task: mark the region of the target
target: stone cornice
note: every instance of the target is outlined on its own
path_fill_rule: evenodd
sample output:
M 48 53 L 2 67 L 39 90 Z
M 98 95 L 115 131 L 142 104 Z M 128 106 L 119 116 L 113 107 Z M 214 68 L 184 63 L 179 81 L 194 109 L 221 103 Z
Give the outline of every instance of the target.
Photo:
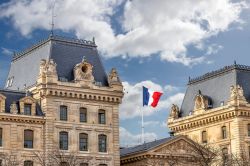
M 142 153 L 140 154 L 134 155 L 132 154 L 128 156 L 124 157 L 121 157 L 121 162 L 122 164 L 135 162 L 138 161 L 145 159 L 151 158 L 158 159 L 170 159 L 187 160 L 193 160 L 192 156 L 191 156 L 187 154 L 179 154 L 167 153 L 163 154 L 157 153 Z
M 7 113 L 1 113 L 0 116 L 0 121 L 14 122 L 23 123 L 38 124 L 44 124 L 45 122 L 45 121 L 44 117 L 38 116 L 31 116 L 25 115 L 15 114 L 15 115 Z
M 235 117 L 239 117 L 243 116 L 246 117 L 250 117 L 250 108 L 247 104 L 246 106 L 241 106 L 237 107 L 233 106 L 225 106 L 218 108 L 206 111 L 204 113 L 197 115 L 191 115 L 184 118 L 177 119 L 169 123 L 168 122 L 168 126 L 172 131 L 176 132 L 180 132 L 189 130 L 193 128 L 197 128 L 197 127 L 206 125 L 213 124 L 213 123 L 227 120 L 231 119 Z
M 88 89 L 69 87 L 62 87 L 58 88 L 51 86 L 53 87 L 48 87 L 39 88 L 39 91 L 37 88 L 34 93 L 39 92 L 40 97 L 41 96 L 44 96 L 49 97 L 47 96 L 55 97 L 59 97 L 72 98 L 80 100 L 90 100 L 100 102 L 105 102 L 117 104 L 120 104 L 123 94 L 122 92 L 117 92 L 109 91 L 98 89 Z

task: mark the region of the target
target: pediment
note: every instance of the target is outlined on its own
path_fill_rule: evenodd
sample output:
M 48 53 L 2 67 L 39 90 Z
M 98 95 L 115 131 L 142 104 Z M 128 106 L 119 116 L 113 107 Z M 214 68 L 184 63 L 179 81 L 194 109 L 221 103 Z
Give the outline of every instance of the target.
M 174 139 L 171 141 L 166 142 L 166 143 L 152 149 L 151 152 L 151 153 L 166 154 L 179 154 L 177 155 L 185 154 L 189 154 L 194 153 L 194 145 L 195 143 L 187 138 L 186 138 L 183 136 L 179 137 L 181 138 Z
M 37 101 L 35 99 L 29 96 L 27 96 L 25 97 L 21 99 L 20 98 L 20 102 L 28 103 L 32 104 L 30 103 L 34 103 Z

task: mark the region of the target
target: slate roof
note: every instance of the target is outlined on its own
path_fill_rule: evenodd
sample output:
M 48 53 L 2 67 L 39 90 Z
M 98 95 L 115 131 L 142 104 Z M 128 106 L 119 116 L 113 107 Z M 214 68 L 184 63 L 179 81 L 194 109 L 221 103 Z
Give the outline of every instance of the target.
M 17 91 L 12 90 L 0 89 L 0 94 L 4 95 L 6 97 L 5 106 L 5 111 L 6 113 L 10 113 L 10 107 L 13 102 L 15 102 L 17 105 L 18 111 L 20 112 L 19 100 L 25 97 L 26 95 L 26 93 L 25 92 Z M 43 113 L 39 104 L 37 102 L 36 107 L 37 105 L 36 110 L 36 115 L 41 116 L 43 115 Z
M 180 110 L 180 116 L 183 117 L 188 116 L 193 109 L 194 107 L 194 101 L 195 97 L 199 92 L 200 89 L 202 95 L 209 97 L 212 103 L 212 108 L 216 108 L 220 106 L 222 102 L 226 103 L 229 99 L 230 95 L 230 87 L 233 85 L 239 85 L 243 88 L 244 92 L 244 96 L 245 96 L 248 102 L 250 102 L 250 66 L 239 65 L 235 63 L 235 64 L 230 66 L 226 66 L 223 68 L 206 74 L 200 77 L 195 78 L 189 80 L 187 89 Z
M 166 143 L 175 138 L 177 137 L 167 137 L 169 138 L 165 138 L 158 140 L 157 140 L 150 142 L 139 145 L 133 147 L 125 148 L 120 149 L 120 156 L 123 157 L 133 154 L 144 152 L 148 151 L 154 148 Z
M 28 49 L 15 55 L 12 60 L 10 69 L 6 83 L 9 78 L 13 78 L 13 83 L 11 87 L 7 89 L 18 90 L 26 89 L 23 87 L 28 87 L 34 85 L 36 82 L 39 72 L 40 61 L 43 59 L 47 60 L 51 58 L 54 60 L 57 65 L 57 71 L 59 79 L 61 79 L 69 81 L 73 81 L 73 69 L 75 65 L 81 62 L 84 56 L 87 61 L 93 65 L 93 73 L 95 81 L 99 83 L 103 86 L 108 86 L 107 76 L 98 53 L 97 47 L 93 41 L 80 40 L 76 39 L 66 38 L 58 36 L 51 36 L 47 39 L 39 42 Z

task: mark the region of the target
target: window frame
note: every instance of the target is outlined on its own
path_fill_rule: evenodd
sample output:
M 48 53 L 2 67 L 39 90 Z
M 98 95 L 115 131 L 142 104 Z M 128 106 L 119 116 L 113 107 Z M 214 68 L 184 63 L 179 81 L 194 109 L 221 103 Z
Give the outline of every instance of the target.
M 34 165 L 34 162 L 31 160 L 25 160 L 24 162 L 24 166 L 32 166 Z M 28 164 L 29 165 L 27 165 L 27 164 Z
M 98 151 L 101 153 L 107 153 L 107 135 L 101 134 L 99 135 L 98 136 Z M 102 139 L 103 137 L 104 139 Z M 104 142 L 102 141 L 104 140 Z
M 82 123 L 87 123 L 88 119 L 87 114 L 87 108 L 83 107 L 82 106 L 79 110 L 79 119 L 80 117 L 79 121 Z M 85 118 L 82 117 L 82 115 L 85 115 Z M 82 120 L 82 118 L 83 118 L 83 119 Z
M 24 108 L 23 112 L 24 110 L 23 114 L 26 115 L 32 115 L 32 104 L 28 103 L 24 103 Z M 29 110 L 29 112 L 26 111 Z M 27 109 L 28 108 L 30 109 Z
M 84 133 L 79 133 L 79 151 L 88 151 L 88 134 Z M 81 142 L 82 140 L 80 139 L 87 139 L 85 141 Z M 84 148 L 84 143 L 85 145 L 86 148 Z M 80 137 L 83 136 L 83 138 Z
M 24 132 L 23 147 L 29 149 L 33 149 L 34 147 L 34 131 L 29 129 L 25 129 Z M 25 134 L 29 134 L 25 132 L 31 132 L 31 138 L 32 139 L 28 139 L 30 136 Z M 26 138 L 27 136 L 28 138 Z
M 202 139 L 202 143 L 207 143 L 208 142 L 207 139 L 207 131 L 203 130 L 205 131 L 202 131 L 201 135 Z
M 105 125 L 106 123 L 106 111 L 102 109 L 98 110 L 98 124 L 100 124 Z
M 3 128 L 0 128 L 0 147 L 3 147 Z
M 60 108 L 59 113 L 60 121 L 68 121 L 68 107 L 64 105 L 61 105 Z M 64 111 L 66 112 L 63 112 Z
M 222 139 L 227 139 L 227 130 L 226 126 L 222 126 L 221 129 L 222 135 Z
M 62 150 L 68 150 L 69 148 L 69 133 L 65 131 L 61 131 L 60 133 L 59 131 L 59 149 Z M 65 139 L 64 137 L 65 135 Z M 67 144 L 64 144 L 65 143 Z

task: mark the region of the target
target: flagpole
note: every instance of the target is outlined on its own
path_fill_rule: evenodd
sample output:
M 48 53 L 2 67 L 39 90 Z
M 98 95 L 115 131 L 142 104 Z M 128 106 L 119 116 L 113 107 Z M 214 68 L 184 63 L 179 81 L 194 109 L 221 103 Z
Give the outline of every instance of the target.
M 141 132 L 142 141 L 141 139 L 143 145 L 144 143 L 144 113 L 142 112 L 144 112 L 142 108 L 141 110 L 141 116 L 142 114 L 141 119 L 141 128 L 142 132 L 141 130 L 142 134 Z

